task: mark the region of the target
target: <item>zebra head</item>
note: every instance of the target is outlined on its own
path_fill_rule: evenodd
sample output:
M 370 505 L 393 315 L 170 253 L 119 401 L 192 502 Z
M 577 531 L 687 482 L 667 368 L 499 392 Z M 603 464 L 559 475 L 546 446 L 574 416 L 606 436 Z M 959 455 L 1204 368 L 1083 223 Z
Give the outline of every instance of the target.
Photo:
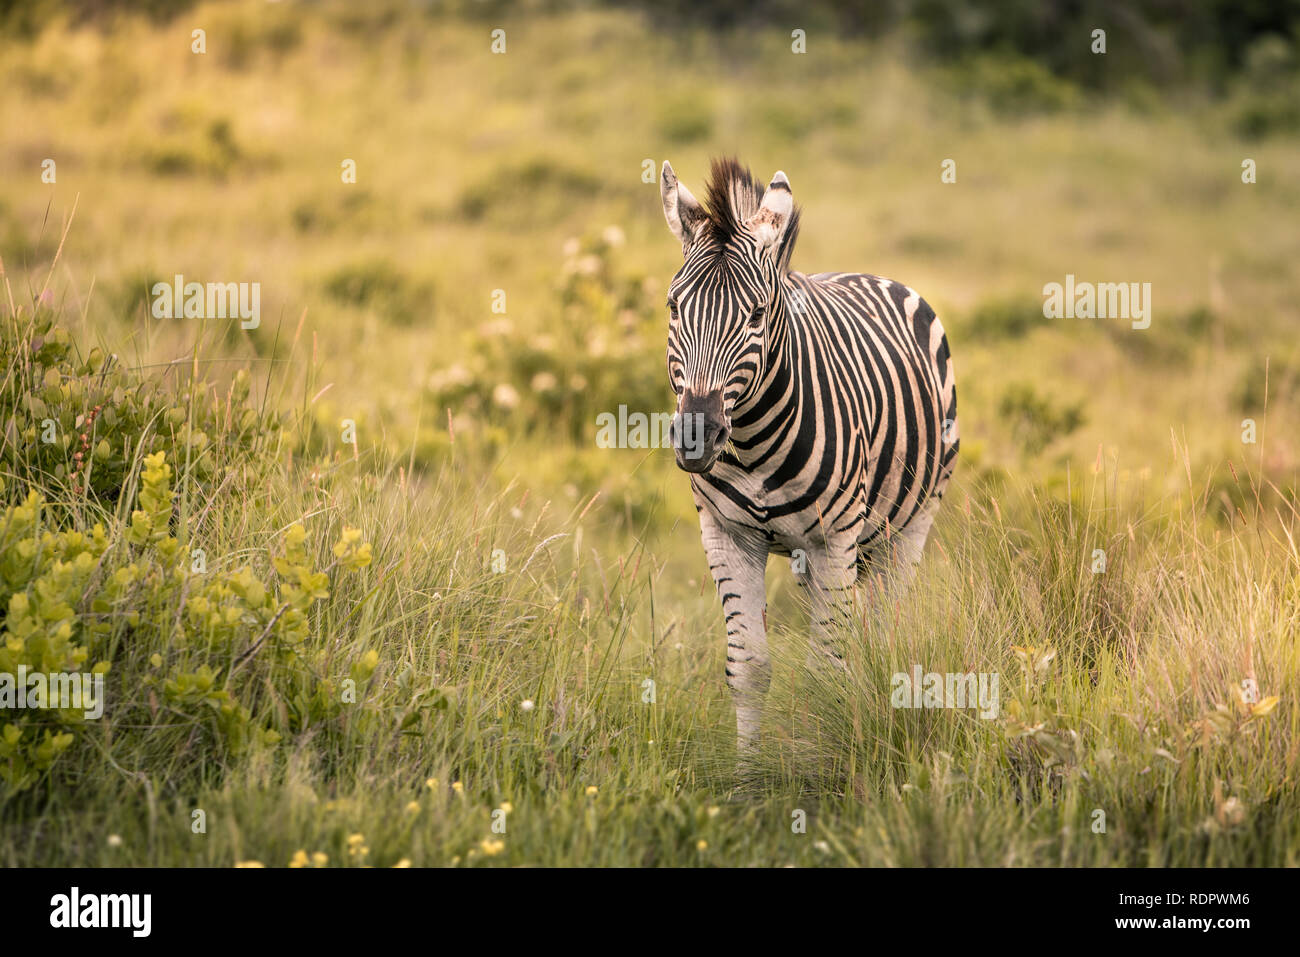
M 787 269 L 799 221 L 787 177 L 778 170 L 766 189 L 733 159 L 713 161 L 706 204 L 701 204 L 677 178 L 670 164 L 664 161 L 661 178 L 662 203 L 669 228 L 682 244 L 684 263 L 670 284 L 667 303 L 670 316 L 667 356 L 669 378 L 678 399 L 670 433 L 678 466 L 687 472 L 708 472 L 730 440 L 732 411 L 761 377 L 766 365 L 771 317 L 783 308 L 780 281 Z

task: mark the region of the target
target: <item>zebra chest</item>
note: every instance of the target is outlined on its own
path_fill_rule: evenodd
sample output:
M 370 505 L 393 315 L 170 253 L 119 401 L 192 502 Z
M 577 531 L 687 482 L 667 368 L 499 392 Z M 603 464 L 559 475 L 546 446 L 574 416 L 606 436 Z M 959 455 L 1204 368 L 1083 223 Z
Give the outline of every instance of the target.
M 818 507 L 803 505 L 799 488 L 782 485 L 772 470 L 749 470 L 734 462 L 721 460 L 709 473 L 692 477 L 692 485 L 697 508 L 708 511 L 713 519 L 727 526 L 748 528 L 761 534 L 772 552 L 787 555 L 792 548 L 807 547 L 809 514 L 815 514 Z

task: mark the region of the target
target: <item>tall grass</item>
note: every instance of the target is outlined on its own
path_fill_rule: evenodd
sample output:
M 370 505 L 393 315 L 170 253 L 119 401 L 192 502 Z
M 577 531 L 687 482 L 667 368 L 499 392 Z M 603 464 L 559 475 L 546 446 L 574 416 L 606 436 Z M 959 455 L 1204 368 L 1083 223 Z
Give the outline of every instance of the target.
M 755 764 L 737 768 L 713 611 L 664 627 L 659 566 L 643 549 L 601 553 L 583 539 L 596 503 L 563 513 L 518 487 L 490 488 L 454 460 L 429 475 L 410 476 L 400 455 L 313 451 L 308 441 L 296 454 L 262 455 L 258 468 L 199 478 L 196 462 L 178 463 L 173 486 L 190 490 L 169 512 L 182 587 L 134 591 L 97 633 L 91 607 L 74 609 L 73 633 L 111 667 L 107 717 L 88 722 L 32 787 L 2 791 L 0 857 L 5 864 L 288 864 L 299 850 L 337 864 L 1145 864 L 1296 864 L 1297 654 L 1300 566 L 1290 535 L 1295 515 L 1259 511 L 1228 527 L 1213 520 L 1206 498 L 1157 502 L 1102 471 L 1054 499 L 1032 488 L 957 488 L 918 581 L 905 593 L 864 581 L 844 675 L 806 669 L 795 605 L 785 602 L 764 748 Z M 244 567 L 264 579 L 295 523 L 308 529 L 306 566 L 327 569 L 328 597 L 311 604 L 301 643 L 254 618 L 228 634 L 189 622 L 187 607 L 203 581 Z M 114 505 L 10 465 L 4 476 L 7 505 L 43 490 L 50 530 L 103 525 L 108 542 L 91 581 L 146 558 L 130 544 L 143 463 L 136 462 Z M 925 672 L 998 673 L 997 717 L 949 708 L 913 710 L 890 705 L 892 677 L 920 664 Z M 165 693 L 164 684 L 205 674 L 248 714 L 242 730 L 209 716 L 207 699 Z M 22 381 L 35 319 L 22 309 L 7 316 L 8 381 Z M 349 574 L 327 549 L 346 527 L 357 527 L 373 559 Z M 184 379 L 171 387 L 178 406 L 203 404 L 202 390 Z M 207 573 L 187 572 L 188 545 L 210 544 Z

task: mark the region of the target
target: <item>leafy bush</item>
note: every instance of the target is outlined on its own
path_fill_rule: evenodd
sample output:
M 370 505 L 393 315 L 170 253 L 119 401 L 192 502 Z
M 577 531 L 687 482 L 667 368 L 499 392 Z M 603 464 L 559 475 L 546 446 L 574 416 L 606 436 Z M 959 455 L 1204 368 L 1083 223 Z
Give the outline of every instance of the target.
M 238 754 L 253 742 L 276 743 L 279 733 L 254 722 L 232 679 L 240 666 L 266 642 L 271 659 L 292 664 L 309 633 L 307 616 L 313 603 L 329 597 L 329 575 L 313 569 L 305 548 L 306 530 L 297 523 L 285 534 L 284 555 L 274 561 L 279 580 L 267 585 L 247 566 L 210 575 L 170 532 L 175 497 L 164 452 L 145 458 L 138 501 L 128 524 L 108 530 L 97 522 L 89 533 L 68 529 L 57 531 L 60 511 L 34 490 L 22 504 L 6 507 L 0 533 L 0 604 L 8 610 L 0 636 L 0 674 L 75 673 L 94 656 L 93 674 L 107 674 L 113 657 L 126 658 L 158 645 L 168 650 L 167 660 L 155 651 L 152 664 L 159 672 L 144 679 L 145 687 L 159 692 L 166 709 L 148 717 L 153 725 L 205 726 L 222 748 Z M 15 710 L 0 730 L 0 782 L 19 791 L 35 783 L 85 728 L 85 716 L 79 709 Z M 348 529 L 333 549 L 338 567 L 352 572 L 370 564 L 370 545 L 359 542 L 360 532 Z M 131 725 L 130 708 L 140 704 L 115 688 L 115 721 Z M 326 713 L 331 703 L 327 687 L 316 703 L 316 717 Z
M 427 386 L 438 407 L 451 409 L 462 425 L 487 424 L 528 432 L 549 431 L 553 437 L 590 445 L 594 441 L 596 416 L 601 412 L 616 412 L 621 403 L 631 411 L 658 412 L 670 409 L 672 396 L 663 365 L 645 360 L 666 333 L 651 281 L 639 275 L 619 272 L 615 250 L 623 242 L 621 232 L 612 226 L 601 237 L 567 244 L 555 314 L 543 333 L 523 340 L 505 317 L 484 323 L 466 337 L 463 361 L 436 371 Z
M 961 325 L 966 335 L 974 341 L 987 342 L 1005 338 L 1018 338 L 1045 324 L 1042 303 L 1036 300 L 1023 298 L 1003 298 L 981 301 Z
M 1277 134 L 1294 133 L 1300 126 L 1300 60 L 1293 42 L 1275 34 L 1259 37 L 1246 52 L 1244 68 L 1237 80 L 1233 111 L 1233 122 L 1239 134 L 1251 140 Z
M 1282 398 L 1294 394 L 1300 382 L 1300 367 L 1287 355 L 1260 355 L 1252 358 L 1238 376 L 1232 396 L 1236 409 L 1243 413 L 1261 414 L 1270 404 L 1275 404 Z
M 976 55 L 964 59 L 951 69 L 951 78 L 955 91 L 982 95 L 994 111 L 1005 116 L 1022 116 L 1038 113 L 1051 113 L 1077 106 L 1082 98 L 1077 87 L 1068 81 L 1059 78 L 1043 65 L 1031 59 L 1009 55 Z
M 224 178 L 249 157 L 236 139 L 229 119 L 218 117 L 201 124 L 191 117 L 178 130 L 166 132 L 150 141 L 141 157 L 143 164 L 152 172 L 162 175 L 204 175 L 219 179 Z
M 657 101 L 656 126 L 661 136 L 671 144 L 682 145 L 703 141 L 712 135 L 715 124 L 714 110 L 706 92 L 697 89 Z
M 251 482 L 274 457 L 280 422 L 249 407 L 247 373 L 237 374 L 224 403 L 200 401 L 208 390 L 197 382 L 190 390 L 143 378 L 96 350 L 80 360 L 67 332 L 46 315 L 24 326 L 15 320 L 3 330 L 10 363 L 0 396 L 6 475 L 0 478 L 0 609 L 0 675 L 77 675 L 89 661 L 93 675 L 122 674 L 122 680 L 106 688 L 114 727 L 189 739 L 197 729 L 205 731 L 214 753 L 240 753 L 251 746 L 275 744 L 280 734 L 254 705 L 266 691 L 299 704 L 280 726 L 289 731 L 338 713 L 342 701 L 334 682 L 310 680 L 319 668 L 319 647 L 303 660 L 313 606 L 329 597 L 333 576 L 353 574 L 371 563 L 371 549 L 357 529 L 343 528 L 327 569 L 315 568 L 302 523 L 288 526 L 273 571 L 250 563 L 211 571 L 178 507 L 173 458 L 190 484 L 216 496 L 216 476 Z M 0 727 L 0 792 L 27 790 L 85 735 L 87 702 L 78 707 L 6 708 Z M 365 658 L 353 666 L 353 681 L 368 680 L 378 658 Z M 130 741 L 132 732 L 117 731 L 112 742 Z
M 602 184 L 599 178 L 564 159 L 535 155 L 524 160 L 504 163 L 479 178 L 464 189 L 458 197 L 457 213 L 468 221 L 479 221 L 495 215 L 507 221 L 540 217 L 558 217 L 568 213 L 575 200 L 588 201 L 601 190 Z
M 0 461 L 24 487 L 93 498 L 113 508 L 130 474 L 147 453 L 164 452 L 170 462 L 184 464 L 195 479 L 203 480 L 274 457 L 278 453 L 281 427 L 278 416 L 249 406 L 250 378 L 246 369 L 236 372 L 224 398 L 196 378 L 187 390 L 177 386 L 168 391 L 164 380 L 143 378 L 125 366 L 119 357 L 93 347 L 84 357 L 75 349 L 67 331 L 54 323 L 53 315 L 42 309 L 27 326 L 9 325 L 2 331 L 6 354 L 11 356 L 8 374 L 0 385 Z
M 372 310 L 396 324 L 405 325 L 430 318 L 433 311 L 433 290 L 430 284 L 415 281 L 383 259 L 370 259 L 341 266 L 325 277 L 324 288 L 327 295 L 341 304 Z
M 1030 455 L 1040 452 L 1057 439 L 1069 435 L 1085 422 L 1082 403 L 1058 403 L 1039 393 L 1030 383 L 1016 383 L 1007 387 L 999 402 L 998 413 L 1006 419 L 1014 437 Z

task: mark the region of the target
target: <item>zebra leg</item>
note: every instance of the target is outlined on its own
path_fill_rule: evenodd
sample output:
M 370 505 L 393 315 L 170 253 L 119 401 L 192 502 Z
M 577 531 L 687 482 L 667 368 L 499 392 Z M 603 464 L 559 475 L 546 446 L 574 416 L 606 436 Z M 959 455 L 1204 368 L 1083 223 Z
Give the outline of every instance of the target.
M 897 546 L 894 554 L 896 574 L 900 581 L 909 584 L 915 578 L 917 567 L 920 563 L 923 550 L 934 521 L 941 499 L 933 496 L 913 517 L 906 527 L 899 532 Z
M 890 541 L 879 549 L 870 567 L 883 572 L 888 592 L 895 596 L 905 591 L 915 579 L 925 544 L 934 522 L 941 500 L 938 496 L 931 498 L 912 518 L 905 527 L 892 535 Z
M 758 745 L 762 703 L 770 684 L 771 673 L 766 634 L 765 568 L 768 551 L 762 538 L 725 529 L 710 516 L 707 510 L 700 510 L 702 539 L 721 602 L 726 624 L 726 679 L 733 696 L 737 715 L 738 748 L 742 755 L 753 752 Z
M 852 539 L 843 547 L 830 547 L 810 555 L 807 575 L 811 601 L 811 646 L 808 657 L 808 665 L 811 670 L 828 663 L 841 670 L 845 668 L 845 649 L 842 644 L 845 627 L 852 619 L 853 590 L 857 575 L 857 543 Z

